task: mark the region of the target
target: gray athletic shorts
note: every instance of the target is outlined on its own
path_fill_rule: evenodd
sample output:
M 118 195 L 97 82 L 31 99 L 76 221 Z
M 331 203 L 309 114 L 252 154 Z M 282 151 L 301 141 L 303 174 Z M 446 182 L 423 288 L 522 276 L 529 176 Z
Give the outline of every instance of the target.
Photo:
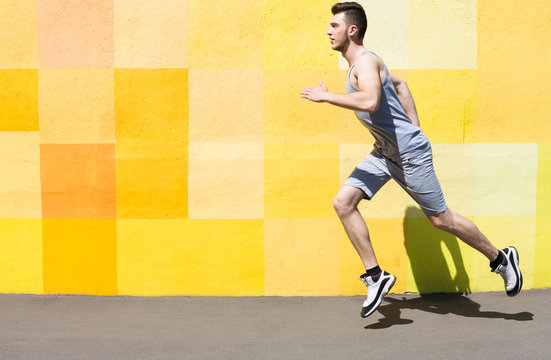
M 434 215 L 444 212 L 447 208 L 441 187 L 436 176 L 433 166 L 432 156 L 432 152 L 429 148 L 429 150 L 410 158 L 406 156 L 389 158 L 385 157 L 376 147 L 366 158 L 361 161 L 344 184 L 358 188 L 364 191 L 368 199 L 371 199 L 384 184 L 392 177 L 419 205 L 425 214 Z

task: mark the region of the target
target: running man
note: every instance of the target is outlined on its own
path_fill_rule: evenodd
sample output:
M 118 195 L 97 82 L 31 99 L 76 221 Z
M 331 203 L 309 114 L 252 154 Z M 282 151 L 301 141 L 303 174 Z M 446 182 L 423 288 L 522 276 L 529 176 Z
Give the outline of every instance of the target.
M 327 34 L 334 50 L 339 51 L 349 64 L 346 88 L 346 94 L 330 92 L 322 80 L 319 87 L 307 87 L 300 92 L 300 97 L 316 102 L 325 102 L 354 111 L 361 123 L 368 128 L 375 139 L 374 149 L 354 170 L 334 198 L 333 205 L 346 232 L 362 261 L 366 271 L 360 278 L 367 287 L 367 298 L 363 304 L 361 316 L 366 317 L 374 312 L 396 281 L 395 277 L 379 267 L 369 236 L 367 226 L 357 207 L 362 199 L 371 199 L 390 178 L 395 180 L 419 205 L 429 220 L 436 228 L 449 232 L 486 256 L 490 262 L 491 271 L 500 274 L 504 279 L 507 295 L 514 296 L 520 292 L 522 285 L 522 277 L 519 266 L 518 251 L 512 246 L 499 250 L 481 233 L 474 223 L 449 209 L 445 202 L 441 188 L 433 168 L 431 144 L 421 129 L 414 101 L 406 83 L 390 73 L 380 57 L 363 46 L 363 38 L 367 28 L 367 20 L 363 8 L 355 2 L 336 3 L 331 10 L 333 14 Z

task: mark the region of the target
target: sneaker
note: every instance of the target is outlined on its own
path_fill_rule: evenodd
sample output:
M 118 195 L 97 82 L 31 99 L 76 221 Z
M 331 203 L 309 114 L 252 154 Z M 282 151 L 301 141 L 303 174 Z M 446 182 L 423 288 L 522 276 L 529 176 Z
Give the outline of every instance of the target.
M 380 305 L 384 296 L 388 293 L 395 283 L 396 277 L 390 274 L 385 271 L 381 271 L 381 273 L 373 277 L 371 276 L 365 276 L 365 274 L 360 277 L 367 287 L 367 299 L 364 301 L 361 313 L 361 316 L 365 318 L 372 314 Z M 378 277 L 378 279 L 376 280 L 373 279 Z
M 505 285 L 506 292 L 508 296 L 514 296 L 518 294 L 521 290 L 523 281 L 521 272 L 519 266 L 519 256 L 517 250 L 511 246 L 499 251 L 501 251 L 504 255 L 506 259 L 505 264 L 501 264 L 491 271 L 499 274 L 503 277 Z

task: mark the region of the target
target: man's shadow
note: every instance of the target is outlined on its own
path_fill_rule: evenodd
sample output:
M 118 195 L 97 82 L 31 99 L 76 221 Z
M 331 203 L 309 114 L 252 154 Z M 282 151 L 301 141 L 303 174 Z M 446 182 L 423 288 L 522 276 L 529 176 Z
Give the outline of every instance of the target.
M 406 250 L 410 261 L 412 274 L 420 295 L 413 298 L 391 296 L 384 299 L 390 304 L 380 306 L 378 310 L 384 317 L 379 322 L 364 327 L 368 329 L 386 328 L 393 325 L 413 323 L 413 320 L 401 318 L 401 309 L 415 309 L 438 314 L 453 314 L 468 317 L 498 318 L 521 321 L 532 320 L 534 314 L 527 312 L 512 314 L 503 313 L 492 311 L 480 311 L 481 305 L 464 295 L 470 294 L 470 280 L 465 268 L 458 241 L 455 236 L 435 228 L 418 208 L 410 206 L 406 210 L 403 225 Z M 455 271 L 451 272 L 448 263 L 453 264 Z M 444 253 L 444 248 L 448 254 L 448 261 Z

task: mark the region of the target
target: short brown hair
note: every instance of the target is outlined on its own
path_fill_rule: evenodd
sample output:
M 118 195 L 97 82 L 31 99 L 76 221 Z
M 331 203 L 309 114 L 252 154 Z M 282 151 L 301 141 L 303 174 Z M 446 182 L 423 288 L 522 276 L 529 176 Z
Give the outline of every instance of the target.
M 362 41 L 367 29 L 367 18 L 364 10 L 361 5 L 355 2 L 341 2 L 333 5 L 331 10 L 334 15 L 341 13 L 345 13 L 345 20 L 348 26 L 352 25 L 356 25 L 358 27 L 359 37 Z

